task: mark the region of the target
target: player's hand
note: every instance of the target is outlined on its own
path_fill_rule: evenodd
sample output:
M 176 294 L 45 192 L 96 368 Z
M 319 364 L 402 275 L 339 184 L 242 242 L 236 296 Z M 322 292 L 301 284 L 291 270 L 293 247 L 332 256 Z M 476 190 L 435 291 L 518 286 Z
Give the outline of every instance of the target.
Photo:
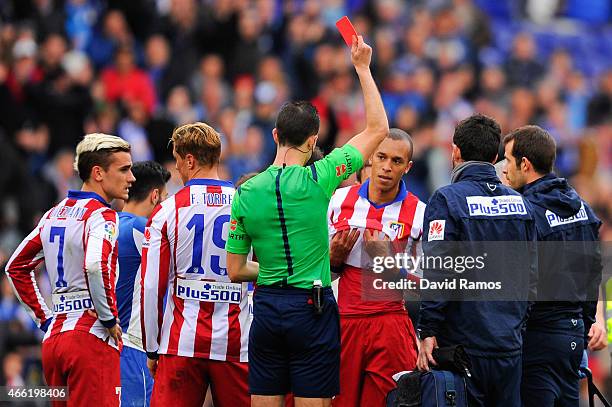
M 148 368 L 151 375 L 151 377 L 155 379 L 155 377 L 158 365 L 158 360 L 156 359 L 151 359 L 147 358 L 147 368 Z
M 330 242 L 330 264 L 333 266 L 339 266 L 345 263 L 347 258 L 354 246 L 360 234 L 359 229 L 353 229 L 349 230 L 343 230 L 334 234 Z
M 588 334 L 588 350 L 592 351 L 596 351 L 601 350 L 607 347 L 607 337 L 606 330 L 602 323 L 598 321 L 592 325 Z
M 364 248 L 366 252 L 371 258 L 380 257 L 385 257 L 391 255 L 390 247 L 389 243 L 390 241 L 389 237 L 385 234 L 379 231 L 370 229 L 366 229 L 363 234 Z
M 438 366 L 432 355 L 434 349 L 438 347 L 437 341 L 435 337 L 428 337 L 420 341 L 419 351 L 417 361 L 417 369 L 423 371 L 429 371 L 430 364 L 434 366 Z
M 356 69 L 368 69 L 370 65 L 372 53 L 372 48 L 365 43 L 362 36 L 353 36 L 353 40 L 351 48 L 351 60 Z
M 115 341 L 115 343 L 119 346 L 122 340 L 122 331 L 119 322 L 112 327 L 107 329 L 110 335 Z

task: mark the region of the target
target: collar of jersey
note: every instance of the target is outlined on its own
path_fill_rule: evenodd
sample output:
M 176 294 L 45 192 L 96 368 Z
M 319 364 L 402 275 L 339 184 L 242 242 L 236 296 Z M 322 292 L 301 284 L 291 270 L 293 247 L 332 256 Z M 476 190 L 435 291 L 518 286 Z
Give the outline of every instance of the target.
M 214 186 L 218 186 L 233 187 L 233 184 L 229 181 L 228 181 L 213 179 L 197 178 L 195 178 L 190 180 L 185 183 L 185 186 L 199 185 Z
M 69 190 L 68 193 L 67 197 L 73 199 L 95 199 L 99 201 L 105 205 L 105 206 L 110 207 L 111 205 L 103 198 L 98 194 L 94 192 L 84 191 L 73 190 Z
M 401 201 L 405 199 L 407 195 L 407 190 L 406 190 L 404 181 L 400 179 L 399 189 L 398 193 L 392 201 L 378 205 L 374 203 L 369 200 L 368 193 L 369 183 L 370 179 L 367 179 L 361 186 L 359 189 L 358 194 L 369 201 L 371 205 L 378 209 L 395 203 Z

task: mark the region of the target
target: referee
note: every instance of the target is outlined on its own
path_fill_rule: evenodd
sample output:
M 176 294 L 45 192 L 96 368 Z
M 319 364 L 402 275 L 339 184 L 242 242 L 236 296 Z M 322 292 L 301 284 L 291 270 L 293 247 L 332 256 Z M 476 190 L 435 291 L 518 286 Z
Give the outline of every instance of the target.
M 369 68 L 372 51 L 360 36 L 352 38 L 351 59 L 359 78 L 364 97 L 366 113 L 366 128 L 342 147 L 334 150 L 326 157 L 304 168 L 316 144 L 319 128 L 319 118 L 316 110 L 309 102 L 291 102 L 284 105 L 279 112 L 273 134 L 277 149 L 275 161 L 270 167 L 241 186 L 233 198 L 229 235 L 226 247 L 228 272 L 232 281 L 257 281 L 254 303 L 254 315 L 249 338 L 249 384 L 252 406 L 281 406 L 285 394 L 293 392 L 296 406 L 328 406 L 339 390 L 340 339 L 338 309 L 331 290 L 328 235 L 326 217 L 329 200 L 337 186 L 360 168 L 376 147 L 387 136 L 389 129 L 383 104 Z M 246 261 L 252 247 L 260 263 Z

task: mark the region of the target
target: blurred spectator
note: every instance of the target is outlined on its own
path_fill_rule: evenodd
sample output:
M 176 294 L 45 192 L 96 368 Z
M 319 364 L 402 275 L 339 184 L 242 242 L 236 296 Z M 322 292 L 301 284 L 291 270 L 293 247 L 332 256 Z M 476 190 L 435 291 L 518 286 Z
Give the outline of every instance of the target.
M 101 1 L 95 0 L 67 0 L 65 6 L 65 31 L 71 40 L 73 47 L 77 50 L 84 51 L 92 39 L 93 30 L 101 11 L 102 6 Z M 50 3 L 54 0 L 46 0 Z
M 60 68 L 64 56 L 67 51 L 67 44 L 65 39 L 60 34 L 54 33 L 46 37 L 42 45 L 41 51 L 40 53 L 41 67 L 44 73 L 47 73 L 55 71 Z
M 227 160 L 228 167 L 231 168 L 231 178 L 233 182 L 236 182 L 240 176 L 247 173 L 260 171 L 264 168 L 266 163 L 264 153 L 264 135 L 259 127 L 252 126 L 247 129 L 246 137 L 243 144 L 239 150 Z
M 105 97 L 108 102 L 127 101 L 141 103 L 148 115 L 152 114 L 154 110 L 156 101 L 155 96 L 155 91 L 152 83 L 147 74 L 135 65 L 134 55 L 130 47 L 120 47 L 116 53 L 114 66 L 107 68 L 102 71 L 101 77 L 105 90 Z
M 75 175 L 73 167 L 74 159 L 74 153 L 72 149 L 59 150 L 53 159 L 53 161 L 46 165 L 43 171 L 45 179 L 52 184 L 56 192 L 56 202 L 67 195 L 68 190 L 76 190 L 80 189 L 82 181 Z
M 526 33 L 519 33 L 514 40 L 512 53 L 506 65 L 506 70 L 509 84 L 513 86 L 527 86 L 540 78 L 544 72 L 542 65 L 536 60 L 536 46 L 530 34 Z
M 144 105 L 141 101 L 134 99 L 126 99 L 124 105 L 127 112 L 127 117 L 120 121 L 117 130 L 117 135 L 129 142 L 131 146 L 130 152 L 133 162 L 153 160 L 153 152 L 150 145 L 146 129 L 146 125 L 148 121 L 148 113 Z
M 587 121 L 588 125 L 593 126 L 612 121 L 612 68 L 602 75 L 598 92 L 591 99 L 588 104 L 588 117 Z
M 173 123 L 177 127 L 187 123 L 203 120 L 199 110 L 194 107 L 190 99 L 191 99 L 187 88 L 183 86 L 175 86 L 170 92 L 166 104 L 166 110 L 167 116 Z
M 133 60 L 134 59 L 142 62 L 141 51 L 132 34 L 123 14 L 118 10 L 109 10 L 103 18 L 102 24 L 96 29 L 87 45 L 86 50 L 90 57 L 95 67 L 98 69 L 106 67 L 118 53 L 120 49 L 131 51 Z
M 170 49 L 167 41 L 162 35 L 153 35 L 147 40 L 145 50 L 145 58 L 147 71 L 152 82 L 155 88 L 156 98 L 157 101 L 165 100 L 171 86 L 177 82 L 168 76 L 168 67 L 170 59 Z
M 68 59 L 66 67 L 71 70 L 70 74 L 61 66 L 46 75 L 45 80 L 35 85 L 30 87 L 29 104 L 38 114 L 38 118 L 49 126 L 50 142 L 49 151 L 53 153 L 62 148 L 74 147 L 82 136 L 84 119 L 89 111 L 92 103 L 88 88 L 91 77 L 87 72 L 86 61 L 76 62 Z M 71 66 L 81 64 L 82 66 Z
M 6 386 L 23 386 L 26 384 L 24 378 L 22 377 L 23 369 L 23 361 L 21 355 L 13 352 L 6 355 L 3 362 L 3 374 L 5 378 L 6 382 Z
M 16 41 L 12 49 L 13 63 L 12 68 L 9 73 L 6 82 L 14 100 L 18 103 L 23 103 L 26 98 L 26 90 L 27 86 L 39 83 L 43 78 L 43 72 L 36 60 L 38 51 L 38 47 L 35 41 L 31 38 L 24 37 Z
M 224 78 L 225 74 L 225 65 L 223 60 L 218 54 L 208 54 L 201 59 L 198 70 L 192 75 L 190 83 L 192 93 L 198 100 L 202 95 L 202 90 L 204 89 L 206 82 L 216 82 L 221 86 L 224 93 L 229 93 L 230 91 L 229 87 Z

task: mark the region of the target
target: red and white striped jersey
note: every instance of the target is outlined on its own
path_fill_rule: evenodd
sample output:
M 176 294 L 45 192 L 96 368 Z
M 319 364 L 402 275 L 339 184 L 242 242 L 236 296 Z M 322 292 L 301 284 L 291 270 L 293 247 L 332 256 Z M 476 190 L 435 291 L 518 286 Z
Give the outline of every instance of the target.
M 149 220 L 145 233 L 142 251 L 142 276 L 141 315 L 143 342 L 145 352 L 204 358 L 223 361 L 235 361 L 246 362 L 248 358 L 248 334 L 251 322 L 247 296 L 248 283 L 231 283 L 227 274 L 225 246 L 228 234 L 231 204 L 235 189 L 230 182 L 208 179 L 191 179 L 185 187 L 157 207 Z M 163 296 L 167 296 L 165 310 L 162 318 Z
M 18 247 L 6 266 L 6 272 L 19 299 L 39 326 L 46 331 L 43 341 L 61 332 L 76 330 L 88 332 L 119 349 L 105 327 L 115 326 L 117 315 L 115 288 L 116 281 L 118 221 L 116 212 L 112 210 L 102 197 L 93 192 L 69 191 L 68 196 L 45 214 L 37 226 Z M 49 310 L 40 293 L 34 277 L 34 270 L 43 259 L 52 285 L 53 301 L 53 310 Z M 98 319 L 88 314 L 87 309 L 95 309 Z
M 370 273 L 365 274 L 360 271 L 370 261 L 363 247 L 363 230 L 370 229 L 383 232 L 393 241 L 400 243 L 394 245 L 394 249 L 414 250 L 422 235 L 423 217 L 426 205 L 406 189 L 404 184 L 401 180 L 399 193 L 392 202 L 382 205 L 376 205 L 368 200 L 369 179 L 365 183 L 339 189 L 332 196 L 328 210 L 328 224 L 330 238 L 339 231 L 355 228 L 361 230 L 357 241 L 346 259 L 338 286 L 338 304 L 341 315 L 361 315 L 400 311 L 404 310 L 402 295 L 401 291 L 393 290 L 376 294 L 376 300 L 365 301 L 362 287 L 371 287 L 374 276 Z M 416 251 L 408 254 L 417 255 Z

